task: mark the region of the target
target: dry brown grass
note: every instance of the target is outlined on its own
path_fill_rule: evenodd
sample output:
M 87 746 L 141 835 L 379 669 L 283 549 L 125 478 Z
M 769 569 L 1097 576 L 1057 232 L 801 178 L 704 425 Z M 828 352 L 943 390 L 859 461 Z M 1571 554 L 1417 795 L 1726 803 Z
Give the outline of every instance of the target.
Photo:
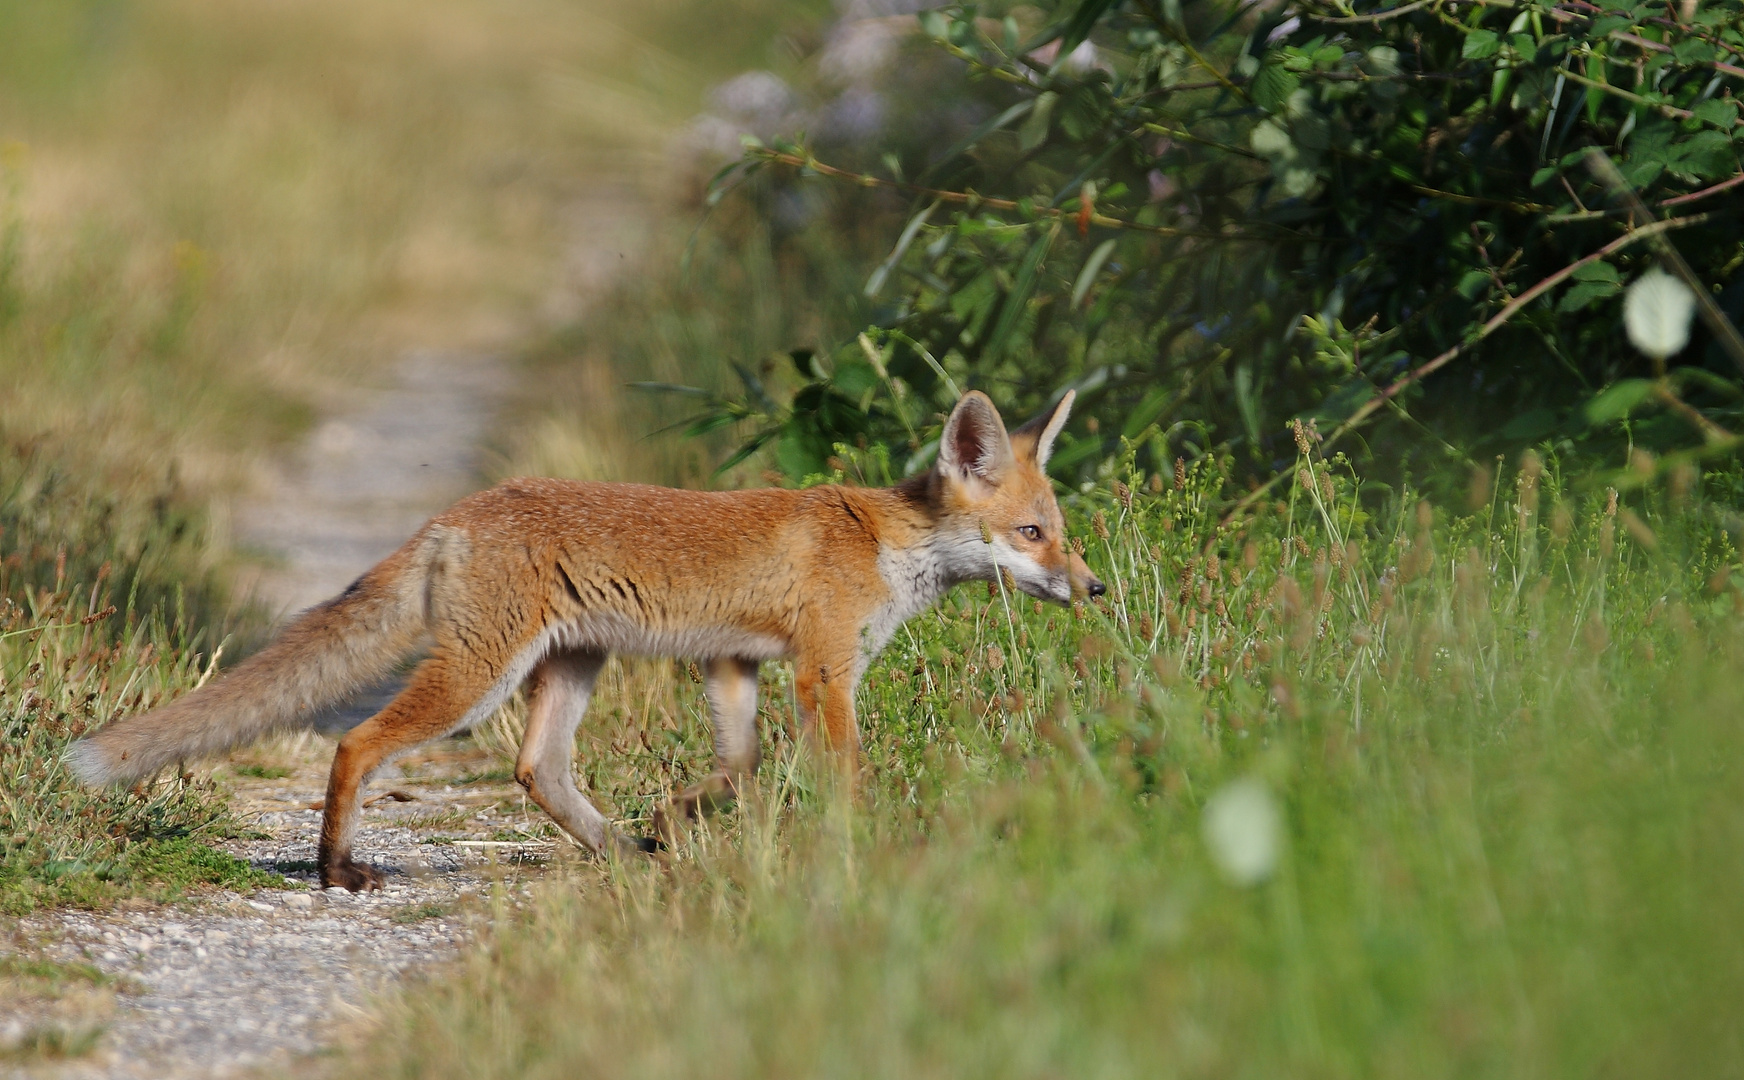
M 195 502 L 247 482 L 255 454 L 298 432 L 312 414 L 375 378 L 409 346 L 507 349 L 574 314 L 590 267 L 577 257 L 615 217 L 646 213 L 623 193 L 653 191 L 673 127 L 693 112 L 706 85 L 748 61 L 786 5 L 508 0 L 340 0 L 238 5 L 202 0 L 49 5 L 0 0 L 0 230 L 14 238 L 15 272 L 0 271 L 0 428 L 11 440 L 46 438 L 108 489 L 167 474 Z

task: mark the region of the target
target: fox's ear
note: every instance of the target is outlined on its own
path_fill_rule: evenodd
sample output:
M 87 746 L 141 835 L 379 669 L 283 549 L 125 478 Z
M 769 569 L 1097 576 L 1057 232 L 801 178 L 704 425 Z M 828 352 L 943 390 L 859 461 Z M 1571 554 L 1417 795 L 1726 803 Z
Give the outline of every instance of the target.
M 938 467 L 941 474 L 959 480 L 977 479 L 990 484 L 997 484 L 1000 475 L 1014 460 L 1011 442 L 999 414 L 988 397 L 979 391 L 971 391 L 961 398 L 946 422 L 939 446 Z
M 1055 440 L 1067 421 L 1075 396 L 1075 390 L 1068 390 L 1050 412 L 1041 414 L 1010 434 L 1017 455 L 1032 457 L 1037 468 L 1045 468 L 1051 454 Z

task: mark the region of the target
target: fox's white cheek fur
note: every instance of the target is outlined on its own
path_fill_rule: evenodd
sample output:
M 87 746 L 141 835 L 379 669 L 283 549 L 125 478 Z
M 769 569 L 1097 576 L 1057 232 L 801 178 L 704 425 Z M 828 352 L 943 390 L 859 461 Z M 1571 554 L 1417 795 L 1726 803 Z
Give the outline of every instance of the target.
M 1056 574 L 1046 569 L 1030 555 L 1015 548 L 1002 538 L 996 538 L 991 548 L 996 565 L 1009 570 L 1019 589 L 1035 597 L 1069 603 L 1071 597 L 1070 577 L 1062 573 Z

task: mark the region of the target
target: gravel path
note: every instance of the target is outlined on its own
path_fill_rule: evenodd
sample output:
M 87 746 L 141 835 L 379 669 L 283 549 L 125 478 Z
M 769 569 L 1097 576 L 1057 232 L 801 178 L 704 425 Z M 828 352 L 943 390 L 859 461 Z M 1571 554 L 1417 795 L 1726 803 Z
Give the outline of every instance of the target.
M 305 1074 L 370 1017 L 372 1003 L 409 975 L 452 958 L 499 901 L 511 904 L 554 862 L 584 857 L 525 798 L 502 763 L 467 739 L 445 740 L 384 770 L 371 792 L 398 791 L 407 801 L 385 800 L 365 811 L 355 850 L 390 874 L 383 892 L 360 895 L 316 888 L 314 861 L 319 810 L 335 735 L 374 713 L 398 688 L 389 681 L 321 719 L 321 732 L 240 754 L 216 771 L 237 789 L 236 805 L 266 837 L 226 844 L 233 854 L 305 885 L 300 889 L 200 896 L 169 910 L 150 906 L 98 914 L 62 910 L 20 921 L 0 952 L 95 966 L 110 980 L 104 986 L 71 988 L 0 1015 L 0 1077 L 182 1080 L 252 1074 Z M 240 539 L 270 557 L 248 588 L 285 617 L 335 594 L 402 543 L 432 514 L 481 485 L 482 443 L 512 392 L 513 366 L 487 353 L 422 351 L 404 357 L 386 386 L 360 389 L 277 468 L 265 495 L 237 508 Z M 646 193 L 628 183 L 602 181 L 596 193 L 571 207 L 572 255 L 549 305 L 551 319 L 577 318 L 636 258 L 647 237 Z M 6 1049 L 34 1030 L 100 1033 L 66 1060 L 9 1058 Z
M 395 792 L 366 811 L 357 850 L 390 873 L 384 891 L 357 895 L 315 887 L 313 857 L 320 812 L 306 808 L 321 797 L 330 740 L 308 737 L 254 754 L 218 771 L 238 786 L 237 803 L 267 838 L 231 841 L 226 849 L 258 866 L 281 873 L 304 888 L 204 895 L 180 906 L 103 913 L 59 912 L 24 920 L 18 934 L 39 957 L 94 966 L 114 980 L 112 984 L 0 1019 L 0 1046 L 47 1022 L 62 1030 L 102 1029 L 94 1050 L 73 1060 L 0 1067 L 0 1076 L 87 1078 L 207 1078 L 258 1072 L 306 1072 L 306 1057 L 332 1046 L 369 1016 L 373 1001 L 411 971 L 451 959 L 495 903 L 512 904 L 556 862 L 580 857 L 503 776 L 499 762 L 466 739 L 447 740 L 399 764 L 400 775 L 378 779 L 371 793 Z M 236 771 L 250 767 L 267 773 L 290 767 L 290 776 L 262 780 Z
M 254 592 L 276 613 L 291 614 L 338 594 L 363 571 L 400 546 L 435 512 L 479 486 L 481 443 L 509 386 L 510 370 L 499 360 L 486 354 L 419 352 L 403 358 L 389 387 L 357 390 L 351 409 L 322 421 L 296 455 L 279 465 L 264 494 L 240 507 L 239 532 L 243 542 L 274 557 L 254 585 Z

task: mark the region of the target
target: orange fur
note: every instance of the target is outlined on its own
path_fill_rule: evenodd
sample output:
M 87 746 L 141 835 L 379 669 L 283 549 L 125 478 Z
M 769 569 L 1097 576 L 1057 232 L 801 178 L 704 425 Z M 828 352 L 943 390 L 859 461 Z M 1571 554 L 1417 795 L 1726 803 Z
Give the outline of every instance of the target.
M 755 675 L 758 661 L 791 657 L 803 728 L 841 762 L 854 762 L 860 745 L 852 695 L 864 668 L 899 625 L 961 580 L 991 580 L 1003 570 L 1028 593 L 1062 602 L 1103 587 L 1064 543 L 1060 513 L 1043 465 L 1070 406 L 1070 394 L 1050 414 L 1008 436 L 990 401 L 971 392 L 947 421 L 936 468 L 897 487 L 713 492 L 543 479 L 513 479 L 457 502 L 340 596 L 303 614 L 268 647 L 213 683 L 153 712 L 120 720 L 74 746 L 68 764 L 89 783 L 125 781 L 313 719 L 313 713 L 385 670 L 426 636 L 432 647 L 398 698 L 341 739 L 330 774 L 319 856 L 323 883 L 356 889 L 380 885 L 380 872 L 352 860 L 351 845 L 363 784 L 393 754 L 483 719 L 525 680 L 532 680 L 531 711 L 516 778 L 564 828 L 594 849 L 647 846 L 618 835 L 574 786 L 569 754 L 598 669 L 611 652 L 688 656 L 703 660 L 717 729 L 717 772 L 675 800 L 679 817 L 731 798 L 739 778 L 756 768 Z

